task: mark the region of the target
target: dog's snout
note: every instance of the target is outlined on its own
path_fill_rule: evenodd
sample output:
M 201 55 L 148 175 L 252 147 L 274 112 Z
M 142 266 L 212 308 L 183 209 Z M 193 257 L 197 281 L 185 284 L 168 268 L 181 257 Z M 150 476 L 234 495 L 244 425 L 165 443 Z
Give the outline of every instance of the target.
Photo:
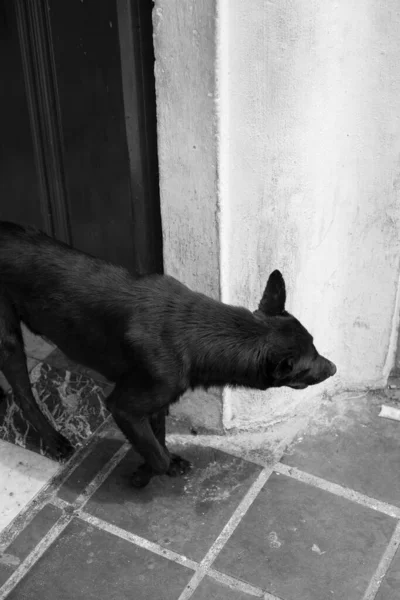
M 327 359 L 329 371 L 329 375 L 332 376 L 336 374 L 337 370 L 336 365 L 332 362 L 328 360 Z

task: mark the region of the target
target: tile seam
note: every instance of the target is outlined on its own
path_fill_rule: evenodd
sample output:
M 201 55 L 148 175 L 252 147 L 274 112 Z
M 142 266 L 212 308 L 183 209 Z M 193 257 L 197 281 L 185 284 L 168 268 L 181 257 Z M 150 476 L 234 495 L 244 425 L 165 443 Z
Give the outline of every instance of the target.
M 40 511 L 58 491 L 68 478 L 85 459 L 96 446 L 101 439 L 100 435 L 110 422 L 111 416 L 109 416 L 97 430 L 87 444 L 78 449 L 66 464 L 60 464 L 60 467 L 53 477 L 48 481 L 38 493 L 16 516 L 11 523 L 0 532 L 0 547 L 4 549 L 8 547 L 16 538 L 29 524 Z
M 79 510 L 83 508 L 111 472 L 124 457 L 130 449 L 130 443 L 125 443 L 102 468 L 97 475 L 79 496 L 74 503 L 70 505 L 48 532 L 3 585 L 0 589 L 0 600 L 4 600 L 9 594 L 36 563 L 78 513 Z
M 392 517 L 396 519 L 400 519 L 400 508 L 390 504 L 365 495 L 352 489 L 329 481 L 293 467 L 278 462 L 272 469 L 279 474 L 288 476 L 299 481 L 341 497 L 370 509 Z
M 199 565 L 193 576 L 177 600 L 187 600 L 191 597 L 198 586 L 207 574 L 216 558 L 247 512 L 272 473 L 273 468 L 264 468 L 260 473 L 218 536 Z
M 112 534 L 133 544 L 181 565 L 189 568 L 194 571 L 199 568 L 200 563 L 181 554 L 171 550 L 117 526 L 109 523 L 103 519 L 94 516 L 83 510 L 77 510 L 75 515 L 87 523 Z M 268 600 L 280 600 L 279 598 L 263 591 L 262 589 L 229 575 L 212 568 L 206 572 L 211 578 L 233 589 L 242 591 L 250 595 Z M 67 502 L 59 498 L 54 498 L 50 503 L 63 510 L 69 509 L 71 505 Z
M 9 578 L 0 589 L 0 600 L 5 600 L 7 597 L 16 586 L 29 571 L 67 526 L 72 519 L 72 516 L 63 513 L 49 531 L 36 546 Z
M 129 542 L 134 545 L 147 550 L 151 552 L 188 568 L 192 570 L 196 570 L 198 566 L 197 562 L 183 555 L 163 547 L 160 545 L 128 531 L 92 515 L 82 510 L 78 510 L 76 516 L 85 522 L 97 528 L 112 534 L 119 538 Z
M 212 568 L 210 568 L 207 573 L 208 576 L 222 584 L 226 585 L 232 589 L 241 591 L 251 596 L 265 600 L 282 600 L 282 599 L 246 582 L 243 581 Z
M 374 600 L 379 590 L 381 584 L 393 560 L 400 543 L 400 521 L 397 525 L 389 543 L 371 580 L 362 600 Z
M 276 597 L 250 585 L 220 572 L 210 567 L 248 510 L 263 486 L 274 471 L 333 494 L 396 519 L 400 519 L 400 508 L 365 495 L 347 487 L 334 483 L 278 461 L 272 466 L 266 466 L 258 461 L 221 449 L 227 453 L 264 468 L 227 523 L 201 563 L 197 563 L 182 556 L 183 561 L 188 560 L 181 563 L 196 571 L 178 600 L 188 600 L 202 580 L 207 574 L 230 587 L 253 590 L 252 595 L 270 600 L 280 600 Z M 72 457 L 72 464 L 65 466 L 66 472 L 61 469 L 16 518 L 16 521 L 22 514 L 22 524 L 10 532 L 9 537 L 5 534 L 9 528 L 0 533 L 0 543 L 6 538 L 7 545 L 11 544 L 42 508 L 49 502 L 58 507 L 73 513 L 61 516 L 57 522 L 3 586 L 0 590 L 0 600 L 6 597 L 75 516 L 88 514 L 81 510 L 110 473 L 123 458 L 131 447 L 125 442 L 93 479 L 72 505 L 57 498 L 56 493 L 65 481 L 89 454 L 100 440 L 99 434 L 110 421 L 112 417 L 108 417 L 95 433 L 95 437 Z M 400 524 L 399 522 L 378 567 L 362 600 L 374 600 L 380 584 L 392 561 L 400 541 Z M 181 556 L 160 546 L 155 553 L 178 562 Z M 257 490 L 242 515 L 239 511 L 243 503 L 250 496 L 253 489 Z M 163 552 L 172 553 L 177 559 L 172 559 Z M 265 477 L 262 485 L 256 487 L 256 483 Z M 178 442 L 180 436 L 168 436 Z M 140 542 L 146 539 L 134 536 Z M 27 566 L 26 570 L 21 569 L 26 562 Z M 192 443 L 196 445 L 197 440 L 193 438 Z M 4 594 L 7 586 L 8 591 Z

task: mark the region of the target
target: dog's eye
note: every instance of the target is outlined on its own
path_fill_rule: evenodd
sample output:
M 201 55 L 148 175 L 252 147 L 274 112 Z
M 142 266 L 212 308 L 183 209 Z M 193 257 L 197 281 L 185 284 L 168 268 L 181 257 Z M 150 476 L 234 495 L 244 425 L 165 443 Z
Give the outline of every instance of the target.
M 309 370 L 307 369 L 305 369 L 296 374 L 296 379 L 298 378 L 300 379 L 304 376 L 308 374 Z

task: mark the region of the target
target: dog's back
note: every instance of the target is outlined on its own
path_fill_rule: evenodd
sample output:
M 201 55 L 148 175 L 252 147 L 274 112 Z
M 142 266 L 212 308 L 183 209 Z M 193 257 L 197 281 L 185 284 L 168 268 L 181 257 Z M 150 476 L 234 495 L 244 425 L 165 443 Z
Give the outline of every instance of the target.
M 134 365 L 156 373 L 158 368 L 163 370 L 162 360 L 168 352 L 168 365 L 175 357 L 181 364 L 196 344 L 193 333 L 200 334 L 204 326 L 218 327 L 218 313 L 222 305 L 203 295 L 193 292 L 172 277 L 156 275 L 134 277 L 124 268 L 106 262 L 76 250 L 49 237 L 41 231 L 5 222 L 0 222 L 0 274 L 3 291 L 12 301 L 20 320 L 34 332 L 47 338 L 73 359 L 101 372 L 114 381 Z
M 68 355 L 85 364 L 102 369 L 111 379 L 115 368 L 120 373 L 129 358 L 127 349 L 124 344 L 125 333 L 132 315 L 131 307 L 136 293 L 142 286 L 124 269 L 80 252 L 52 239 L 45 234 L 32 228 L 26 228 L 6 222 L 0 222 L 0 275 L 3 292 L 10 298 L 20 318 L 32 331 L 50 339 Z
M 173 374 L 174 383 L 179 389 L 199 385 L 243 385 L 262 389 L 278 383 L 268 375 L 285 356 L 294 355 L 295 365 L 300 365 L 299 356 L 315 366 L 316 374 L 308 380 L 325 377 L 331 367 L 329 361 L 321 366 L 310 334 L 295 318 L 284 310 L 285 292 L 282 276 L 276 272 L 271 277 L 258 311 L 254 314 L 245 308 L 229 306 L 193 291 L 171 277 L 156 275 L 136 278 L 124 269 L 78 251 L 52 239 L 40 231 L 0 221 L 0 277 L 4 293 L 11 299 L 19 318 L 33 331 L 48 338 L 73 359 L 98 370 L 114 381 L 130 370 L 151 372 L 152 377 L 162 379 Z M 292 370 L 290 366 L 288 379 L 279 374 L 281 380 L 292 382 Z M 275 286 L 280 292 L 277 296 L 279 307 L 275 306 Z M 308 364 L 304 371 L 311 371 Z

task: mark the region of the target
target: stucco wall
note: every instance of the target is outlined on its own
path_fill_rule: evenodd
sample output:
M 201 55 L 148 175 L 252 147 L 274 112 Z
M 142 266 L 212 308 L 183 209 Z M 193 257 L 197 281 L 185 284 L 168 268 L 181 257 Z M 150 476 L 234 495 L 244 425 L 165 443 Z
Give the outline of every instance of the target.
M 396 0 L 380 3 L 375 0 L 360 2 L 350 0 L 307 2 L 296 0 L 276 2 L 228 0 L 220 27 L 229 31 L 224 67 L 228 74 L 229 121 L 225 133 L 229 137 L 227 178 L 223 215 L 229 222 L 229 235 L 223 239 L 229 272 L 225 277 L 224 298 L 231 302 L 255 306 L 270 269 L 280 268 L 286 277 L 288 290 L 288 307 L 313 333 L 317 347 L 338 365 L 338 376 L 328 382 L 326 389 L 378 387 L 383 385 L 391 365 L 392 324 L 399 311 L 395 306 L 399 275 L 400 98 L 400 5 Z M 300 402 L 310 397 L 310 390 L 301 394 L 287 391 L 268 395 L 254 394 L 249 405 L 249 394 L 233 393 L 227 399 L 226 425 L 242 426 L 271 420 L 302 409 Z M 314 390 L 320 395 L 323 387 Z
M 261 394 L 245 391 L 225 392 L 223 421 L 226 428 L 263 425 L 308 411 L 324 392 L 383 386 L 392 364 L 398 322 L 400 142 L 400 6 L 396 0 L 358 2 L 351 0 L 308 2 L 297 0 L 275 2 L 234 0 L 204 1 L 156 0 L 155 35 L 161 176 L 161 194 L 166 269 L 194 287 L 217 297 L 220 290 L 223 300 L 255 308 L 270 271 L 278 267 L 285 275 L 288 291 L 288 307 L 313 333 L 317 347 L 338 365 L 338 375 L 324 386 L 302 392 L 276 391 Z M 213 10 L 218 9 L 215 30 Z
M 161 208 L 165 271 L 195 289 L 216 298 L 220 298 L 219 233 L 217 200 L 218 196 L 215 96 L 215 62 L 216 48 L 215 15 L 215 0 L 155 0 L 153 15 L 157 109 Z M 176 414 L 190 416 L 195 424 L 202 424 L 214 429 L 220 428 L 222 415 L 221 391 L 212 390 L 208 393 L 200 391 L 195 394 L 188 394 L 171 410 Z

